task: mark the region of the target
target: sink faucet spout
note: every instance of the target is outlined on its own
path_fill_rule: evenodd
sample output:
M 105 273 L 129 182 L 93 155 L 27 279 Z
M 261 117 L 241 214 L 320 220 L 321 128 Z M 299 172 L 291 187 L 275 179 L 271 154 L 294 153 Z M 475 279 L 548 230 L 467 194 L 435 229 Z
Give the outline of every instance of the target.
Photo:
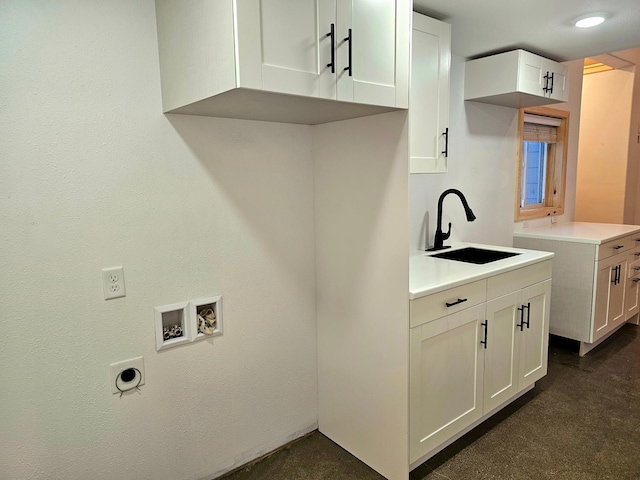
M 437 220 L 437 227 L 434 240 L 434 247 L 428 250 L 434 251 L 449 248 L 443 246 L 443 241 L 449 238 L 451 233 L 451 223 L 449 223 L 447 232 L 443 234 L 442 227 L 442 210 L 444 198 L 449 194 L 456 194 L 460 199 L 464 208 L 467 220 L 467 221 L 472 222 L 477 218 L 469 206 L 467 201 L 462 192 L 456 189 L 446 189 L 440 196 L 438 201 Z

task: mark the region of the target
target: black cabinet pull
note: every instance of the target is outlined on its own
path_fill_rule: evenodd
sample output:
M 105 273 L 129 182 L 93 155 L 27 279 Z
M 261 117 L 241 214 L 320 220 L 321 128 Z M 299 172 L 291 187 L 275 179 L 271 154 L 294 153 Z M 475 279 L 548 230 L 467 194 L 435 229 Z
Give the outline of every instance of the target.
M 344 71 L 348 71 L 348 76 L 352 76 L 352 28 L 348 29 L 348 36 L 343 40 L 349 42 L 348 59 L 348 66 L 344 68 Z
M 554 73 L 551 73 L 550 82 L 551 80 L 550 94 L 553 94 L 554 86 Z
M 621 271 L 621 265 L 618 265 L 617 268 L 617 277 L 616 279 L 617 283 L 615 284 L 619 284 L 620 283 Z
M 488 324 L 488 320 L 483 321 L 485 322 L 481 322 L 481 324 L 484 328 L 484 340 L 481 340 L 480 343 L 484 345 L 484 349 L 487 349 L 487 344 Z
M 640 266 L 637 266 L 633 268 L 635 269 L 633 270 L 640 271 Z
M 640 282 L 640 278 L 636 278 L 632 279 L 633 282 L 636 283 Z
M 548 87 L 549 81 L 549 72 L 546 72 L 545 76 L 543 77 L 545 81 L 545 84 L 543 88 L 543 92 L 546 93 L 550 92 L 550 88 Z
M 448 156 L 448 126 L 443 133 L 443 135 L 445 139 L 445 150 L 441 152 L 444 156 L 446 159 Z
M 447 308 L 467 301 L 468 300 L 467 298 L 461 299 L 460 298 L 456 301 L 451 303 L 445 302 L 445 304 Z
M 520 331 L 523 331 L 524 323 L 524 305 L 520 306 L 522 307 L 518 307 L 518 311 L 520 312 L 520 324 L 519 322 L 516 326 L 520 328 Z
M 614 267 L 612 272 L 613 274 L 613 278 L 612 282 L 615 286 L 617 283 L 617 272 L 618 266 Z
M 521 331 L 523 331 L 525 324 L 528 329 L 530 328 L 530 302 L 529 302 L 525 305 L 520 306 L 522 307 L 518 307 L 518 311 L 520 311 L 520 317 L 521 315 L 520 323 L 516 325 L 516 326 L 520 328 Z M 525 323 L 524 316 L 524 312 L 525 308 L 527 311 L 527 319 Z
M 615 250 L 616 250 L 620 249 L 624 247 L 624 245 L 618 245 L 611 247 Z
M 330 28 L 330 32 L 326 34 L 326 36 L 331 38 L 331 61 L 327 66 L 327 67 L 331 67 L 331 73 L 335 73 L 335 24 L 332 23 Z
M 621 275 L 622 265 L 619 265 L 618 268 L 618 283 L 621 283 Z

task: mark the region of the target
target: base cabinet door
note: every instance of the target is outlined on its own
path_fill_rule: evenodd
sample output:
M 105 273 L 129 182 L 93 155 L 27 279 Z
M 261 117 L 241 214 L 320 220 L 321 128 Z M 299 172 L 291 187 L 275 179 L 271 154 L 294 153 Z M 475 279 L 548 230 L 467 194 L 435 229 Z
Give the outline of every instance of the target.
M 483 324 L 485 308 L 482 304 L 410 329 L 410 462 L 414 462 L 480 418 L 482 414 L 482 401 L 483 349 L 480 343 L 484 329 Z
M 521 304 L 518 308 L 520 319 L 516 329 L 516 334 L 518 343 L 519 359 L 518 390 L 521 390 L 533 384 L 547 374 L 548 356 L 549 322 L 551 287 L 551 279 L 524 289 L 521 296 Z
M 613 268 L 616 276 L 611 283 L 611 290 L 609 308 L 609 316 L 611 323 L 611 328 L 615 328 L 626 321 L 625 301 L 625 279 L 628 273 L 628 263 L 626 254 L 621 255 L 616 255 L 616 263 Z
M 593 335 L 592 342 L 598 339 L 622 323 L 625 319 L 625 283 L 624 279 L 627 274 L 627 258 L 626 254 L 619 254 L 604 259 L 597 262 L 596 294 L 593 324 Z
M 483 413 L 487 413 L 502 404 L 518 392 L 518 377 L 519 359 L 517 353 L 515 330 L 520 317 L 519 307 L 520 291 L 487 301 L 486 322 L 485 367 L 484 376 Z

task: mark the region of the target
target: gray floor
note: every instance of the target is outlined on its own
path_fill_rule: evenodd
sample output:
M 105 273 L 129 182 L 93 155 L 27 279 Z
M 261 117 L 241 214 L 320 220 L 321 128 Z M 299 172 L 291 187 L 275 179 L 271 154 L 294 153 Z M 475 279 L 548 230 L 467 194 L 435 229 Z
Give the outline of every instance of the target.
M 493 479 L 624 480 L 640 480 L 640 327 L 626 324 L 614 337 L 581 359 L 577 354 L 577 343 L 553 337 L 550 348 L 549 374 L 531 391 L 415 470 L 410 475 L 411 480 L 434 479 L 469 480 Z M 314 432 L 263 460 L 226 476 L 224 480 L 300 479 L 311 480 L 340 480 L 344 479 L 381 480 L 381 476 L 318 432 Z

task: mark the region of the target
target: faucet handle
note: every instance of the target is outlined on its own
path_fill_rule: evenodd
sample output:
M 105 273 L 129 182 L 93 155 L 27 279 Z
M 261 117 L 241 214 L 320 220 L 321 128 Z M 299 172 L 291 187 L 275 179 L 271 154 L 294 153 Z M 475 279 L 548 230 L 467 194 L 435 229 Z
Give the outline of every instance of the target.
M 451 233 L 451 227 L 452 225 L 450 221 L 448 224 L 448 229 L 447 233 L 443 233 L 442 236 L 443 240 L 445 240 L 449 238 Z

